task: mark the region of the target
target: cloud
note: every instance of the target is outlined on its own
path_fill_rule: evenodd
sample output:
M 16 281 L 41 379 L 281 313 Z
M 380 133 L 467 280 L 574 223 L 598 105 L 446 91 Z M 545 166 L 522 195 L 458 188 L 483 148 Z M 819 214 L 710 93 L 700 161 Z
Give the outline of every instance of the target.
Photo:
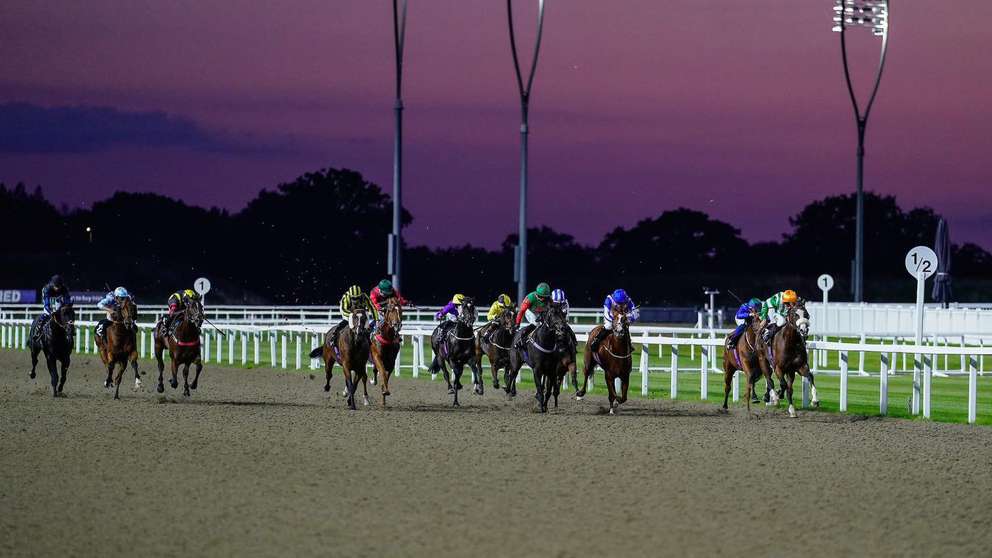
M 106 150 L 116 147 L 146 147 L 150 148 L 183 147 L 199 150 L 216 151 L 266 151 L 267 147 L 232 141 L 205 129 L 192 120 L 158 111 L 128 112 L 111 107 L 83 106 L 44 107 L 28 103 L 12 102 L 0 104 L 0 153 L 88 153 Z

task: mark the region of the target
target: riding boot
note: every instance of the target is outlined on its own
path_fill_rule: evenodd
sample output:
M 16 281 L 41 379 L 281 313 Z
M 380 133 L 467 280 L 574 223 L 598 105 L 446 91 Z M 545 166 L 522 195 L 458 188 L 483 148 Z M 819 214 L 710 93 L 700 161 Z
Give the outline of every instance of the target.
M 336 325 L 331 334 L 331 345 L 332 347 L 337 345 L 337 342 L 341 332 L 348 324 L 347 320 L 343 320 Z
M 611 330 L 609 330 L 604 327 L 595 336 L 590 344 L 590 350 L 595 351 L 597 350 L 600 343 L 609 335 Z
M 515 348 L 520 350 L 524 350 L 530 335 L 534 329 L 534 325 L 527 325 L 522 331 L 515 346 Z
M 763 336 L 764 343 L 770 343 L 779 330 L 781 328 L 777 324 L 771 323 L 766 329 Z

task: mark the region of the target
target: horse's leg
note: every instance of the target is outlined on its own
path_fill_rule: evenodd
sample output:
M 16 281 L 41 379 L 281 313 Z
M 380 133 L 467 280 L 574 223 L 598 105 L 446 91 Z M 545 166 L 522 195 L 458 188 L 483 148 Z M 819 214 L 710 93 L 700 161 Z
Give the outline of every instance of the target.
M 184 391 L 183 395 L 187 397 L 191 395 L 189 387 L 188 378 L 190 363 L 186 362 L 183 367 L 184 387 Z
M 155 356 L 159 373 L 157 389 L 158 393 L 164 393 L 164 380 L 163 375 L 165 366 L 164 365 L 163 355 L 164 349 L 164 342 L 160 341 L 160 339 L 156 338 L 155 343 Z
M 334 365 L 335 361 L 333 357 L 327 354 L 327 350 L 325 348 L 325 353 L 323 357 L 325 364 L 325 382 L 324 391 L 329 393 L 330 389 L 330 383 L 332 376 L 332 372 Z
M 141 386 L 141 381 L 138 366 L 138 353 L 133 350 L 129 357 L 130 363 L 135 375 L 135 381 L 134 390 L 138 390 Z
M 386 396 L 389 395 L 388 384 L 389 376 L 389 372 L 385 367 L 381 352 L 385 349 L 381 349 L 377 350 L 372 350 L 371 355 L 373 363 L 374 372 L 380 377 L 381 401 L 382 405 L 386 406 Z
M 51 384 L 53 391 L 53 397 L 58 397 L 58 382 L 59 378 L 57 368 L 55 356 L 49 356 L 46 352 L 46 363 L 50 373 Z
M 454 407 L 460 406 L 458 398 L 458 393 L 460 385 L 460 378 L 462 374 L 463 370 L 463 364 L 456 364 L 452 363 L 452 370 L 454 377 L 455 382 L 453 392 L 454 397 L 453 402 Z
M 592 352 L 587 345 L 584 355 L 583 369 L 584 373 L 583 385 L 581 389 L 577 389 L 577 382 L 574 383 L 577 390 L 574 397 L 578 400 L 581 400 L 585 395 L 587 391 L 589 377 L 592 375 L 595 364 Z
M 626 370 L 624 374 L 621 375 L 621 394 L 618 402 L 618 406 L 626 402 L 628 398 L 628 391 L 630 383 L 630 370 Z
M 612 371 L 606 371 L 604 375 L 605 377 L 605 381 L 608 392 L 609 410 L 609 414 L 615 414 L 615 409 L 614 404 L 616 399 L 615 382 L 616 377 Z
M 767 365 L 763 367 L 762 371 L 764 375 L 766 383 L 766 404 L 770 406 L 777 406 L 779 402 L 780 396 L 774 389 L 774 382 L 773 371 L 774 363 L 767 363 Z M 780 384 L 784 387 L 781 371 L 775 366 L 775 375 L 779 377 Z
M 785 374 L 786 388 L 788 404 L 788 409 L 790 417 L 794 418 L 797 416 L 793 402 L 793 388 L 795 376 L 795 371 L 791 371 Z
M 729 352 L 725 352 L 724 357 L 724 373 L 725 395 L 722 408 L 728 411 L 728 401 L 732 386 L 733 377 L 736 372 L 736 367 L 732 364 Z M 745 365 L 745 372 L 747 367 Z
M 172 375 L 170 381 L 170 385 L 173 389 L 177 389 L 178 385 L 178 381 L 177 379 L 179 367 L 179 363 L 176 357 L 176 353 L 170 350 L 170 355 L 171 371 Z
M 115 400 L 119 399 L 119 386 L 125 371 L 127 367 L 126 361 L 115 364 L 117 369 L 114 376 L 114 381 L 115 393 L 114 398 Z
M 345 380 L 345 390 L 347 394 L 347 405 L 350 410 L 356 410 L 354 395 L 355 395 L 356 387 L 354 383 L 354 379 L 351 373 L 350 366 L 344 362 L 342 362 L 343 373 Z
M 368 406 L 370 402 L 368 395 L 367 387 L 368 383 L 368 375 L 365 367 L 363 365 L 356 374 L 361 377 L 362 384 L 363 390 L 363 406 Z
M 67 377 L 67 371 L 70 365 L 71 356 L 67 353 L 61 363 L 61 375 L 58 387 L 58 392 L 61 396 Z
M 475 385 L 474 389 L 474 393 L 480 396 L 484 395 L 484 384 L 483 373 L 480 359 L 474 359 L 469 362 L 470 369 L 472 369 L 473 379 Z
M 808 364 L 805 364 L 800 368 L 799 372 L 802 376 L 807 377 L 810 383 L 811 406 L 815 407 L 819 407 L 820 403 L 817 396 L 817 392 L 814 381 L 814 377 L 809 368 Z
M 492 383 L 493 389 L 500 389 L 500 385 L 499 381 L 498 372 L 499 369 L 497 365 L 500 360 L 499 355 L 494 359 L 492 352 L 487 353 L 489 360 L 492 378 Z M 481 365 L 481 357 L 480 359 L 480 367 Z
M 32 343 L 30 352 L 31 354 L 31 361 L 32 365 L 31 370 L 29 377 L 32 379 L 36 378 L 36 367 L 39 361 L 38 356 L 40 349 L 37 345 L 37 343 Z
M 104 362 L 108 373 L 107 377 L 105 381 L 104 387 L 108 389 L 113 387 L 113 375 L 116 364 L 113 360 L 105 360 Z
M 544 388 L 547 375 L 541 373 L 541 366 L 535 365 L 533 373 L 536 391 L 535 396 L 539 404 L 539 410 L 543 413 L 547 411 L 546 400 L 544 394 Z
M 202 361 L 202 357 L 198 356 L 196 360 L 192 363 L 195 365 L 195 372 L 194 379 L 190 387 L 192 390 L 196 390 L 198 386 L 198 380 L 203 367 Z

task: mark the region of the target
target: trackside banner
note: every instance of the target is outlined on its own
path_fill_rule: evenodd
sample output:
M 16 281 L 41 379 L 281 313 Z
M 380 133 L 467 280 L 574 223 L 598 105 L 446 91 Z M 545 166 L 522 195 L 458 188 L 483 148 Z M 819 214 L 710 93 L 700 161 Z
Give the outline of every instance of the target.
M 106 292 L 96 291 L 71 291 L 72 302 L 77 305 L 90 304 L 95 304 L 105 296 Z
M 0 290 L 0 303 L 9 304 L 33 304 L 37 302 L 37 292 L 33 289 L 15 289 L 11 290 Z

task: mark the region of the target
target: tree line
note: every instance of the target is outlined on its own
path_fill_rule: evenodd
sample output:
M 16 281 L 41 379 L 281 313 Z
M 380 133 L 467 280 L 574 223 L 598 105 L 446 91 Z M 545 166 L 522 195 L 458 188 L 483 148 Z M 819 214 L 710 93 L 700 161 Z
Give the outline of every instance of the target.
M 333 304 L 352 282 L 369 287 L 386 275 L 385 241 L 391 227 L 391 199 L 380 188 L 352 170 L 327 168 L 262 191 L 239 212 L 200 208 L 157 194 L 119 192 L 84 209 L 57 208 L 38 188 L 0 186 L 0 288 L 38 288 L 55 271 L 63 274 L 75 290 L 99 290 L 123 283 L 151 303 L 205 275 L 212 280 L 212 301 L 236 304 Z M 597 305 L 607 291 L 623 286 L 642 304 L 670 306 L 695 305 L 702 300 L 702 287 L 715 288 L 745 298 L 792 287 L 808 298 L 820 298 L 815 278 L 829 272 L 838 280 L 831 299 L 849 300 L 851 254 L 854 241 L 854 194 L 815 200 L 790 219 L 791 230 L 778 242 L 748 243 L 736 227 L 689 208 L 673 208 L 629 227 L 612 229 L 596 247 L 583 245 L 570 235 L 545 227 L 529 229 L 529 274 L 532 281 L 546 280 L 565 289 L 574 305 Z M 498 250 L 467 246 L 447 248 L 405 247 L 404 294 L 416 302 L 437 303 L 460 291 L 487 301 L 501 292 L 514 293 L 512 256 L 517 237 L 509 234 Z M 911 300 L 915 288 L 903 269 L 903 256 L 913 245 L 932 245 L 939 216 L 930 208 L 901 209 L 893 197 L 867 193 L 865 203 L 866 229 L 865 253 L 866 299 L 880 301 Z M 984 300 L 992 283 L 992 254 L 973 243 L 953 246 L 955 300 Z M 412 216 L 404 211 L 404 224 L 412 223 Z

